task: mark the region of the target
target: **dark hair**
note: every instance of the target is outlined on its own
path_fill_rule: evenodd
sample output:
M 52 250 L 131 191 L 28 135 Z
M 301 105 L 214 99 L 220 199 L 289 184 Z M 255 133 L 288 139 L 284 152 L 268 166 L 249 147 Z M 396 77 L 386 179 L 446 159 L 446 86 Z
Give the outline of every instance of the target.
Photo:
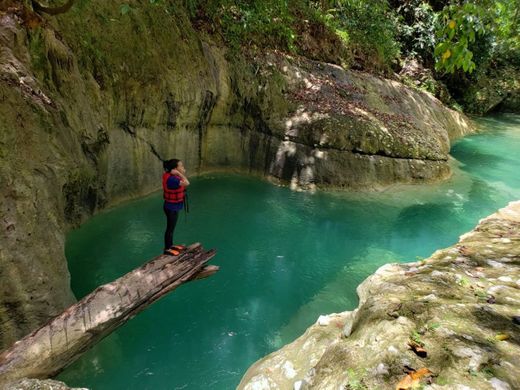
M 172 170 L 173 169 L 177 168 L 178 164 L 181 160 L 177 159 L 171 159 L 169 160 L 163 161 L 163 166 L 164 170 L 168 172 Z

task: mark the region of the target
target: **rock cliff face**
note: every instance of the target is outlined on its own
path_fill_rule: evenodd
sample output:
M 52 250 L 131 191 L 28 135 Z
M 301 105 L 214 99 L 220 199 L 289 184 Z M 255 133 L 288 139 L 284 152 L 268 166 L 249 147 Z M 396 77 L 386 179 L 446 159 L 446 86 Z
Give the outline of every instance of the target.
M 482 220 L 474 230 L 462 236 L 458 244 L 436 252 L 429 259 L 415 263 L 384 265 L 357 288 L 360 301 L 357 310 L 322 317 L 297 340 L 257 362 L 248 370 L 238 389 L 393 389 L 403 380 L 411 387 L 412 383 L 425 389 L 520 389 L 520 200 Z
M 447 177 L 449 140 L 472 130 L 465 116 L 444 107 L 430 95 L 410 90 L 395 82 L 325 64 L 271 52 L 259 57 L 231 53 L 206 34 L 195 30 L 181 6 L 173 13 L 166 5 L 131 2 L 131 11 L 122 15 L 119 1 L 94 0 L 79 3 L 65 15 L 36 22 L 24 21 L 20 8 L 0 11 L 0 183 L 0 226 L 2 237 L 0 257 L 0 349 L 47 320 L 73 301 L 64 252 L 65 231 L 99 210 L 126 198 L 136 197 L 158 189 L 162 158 L 181 157 L 192 174 L 215 169 L 234 169 L 274 177 L 300 188 L 324 185 L 372 188 L 398 182 L 420 182 Z

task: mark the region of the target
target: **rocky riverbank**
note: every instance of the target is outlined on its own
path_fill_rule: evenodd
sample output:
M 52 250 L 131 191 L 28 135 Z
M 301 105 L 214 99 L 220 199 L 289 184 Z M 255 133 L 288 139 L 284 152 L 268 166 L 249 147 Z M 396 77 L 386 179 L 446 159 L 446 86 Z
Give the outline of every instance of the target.
M 456 245 L 436 252 L 428 259 L 413 263 L 384 265 L 357 288 L 360 301 L 358 308 L 353 311 L 323 316 L 298 339 L 254 364 L 244 376 L 238 389 L 409 389 L 413 388 L 434 389 L 520 389 L 520 200 L 484 219 L 470 232 L 462 236 Z

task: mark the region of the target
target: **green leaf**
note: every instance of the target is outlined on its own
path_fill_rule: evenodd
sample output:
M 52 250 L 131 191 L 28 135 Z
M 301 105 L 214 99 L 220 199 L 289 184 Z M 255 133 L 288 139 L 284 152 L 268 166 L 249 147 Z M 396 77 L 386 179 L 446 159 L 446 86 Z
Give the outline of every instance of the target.
M 450 29 L 449 33 L 448 34 L 448 39 L 451 40 L 452 40 L 455 34 L 455 29 Z
M 123 15 L 124 15 L 130 12 L 131 10 L 131 8 L 129 4 L 122 4 L 120 7 L 120 14 Z

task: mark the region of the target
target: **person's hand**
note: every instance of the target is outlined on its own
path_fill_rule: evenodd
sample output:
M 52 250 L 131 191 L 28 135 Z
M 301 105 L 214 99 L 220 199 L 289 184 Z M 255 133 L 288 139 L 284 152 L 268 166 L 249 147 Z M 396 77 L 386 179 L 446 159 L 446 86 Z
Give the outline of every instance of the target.
M 177 169 L 173 169 L 169 172 L 173 175 L 179 175 L 180 173 Z

